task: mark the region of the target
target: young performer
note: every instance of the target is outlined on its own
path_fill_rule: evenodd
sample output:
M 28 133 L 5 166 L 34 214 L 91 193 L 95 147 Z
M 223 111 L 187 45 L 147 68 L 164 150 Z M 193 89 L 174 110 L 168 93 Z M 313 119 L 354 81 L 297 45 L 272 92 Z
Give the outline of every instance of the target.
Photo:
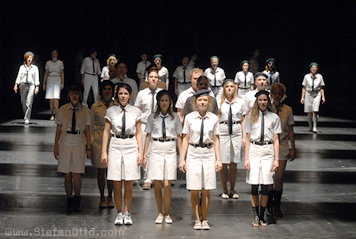
M 245 157 L 245 161 L 244 165 L 247 171 L 246 178 L 246 182 L 251 185 L 251 201 L 254 217 L 252 224 L 252 226 L 257 227 L 258 225 L 267 226 L 264 216 L 268 200 L 268 196 L 269 186 L 273 184 L 273 175 L 279 166 L 279 143 L 278 134 L 281 133 L 281 124 L 278 115 L 272 112 L 272 107 L 268 91 L 262 90 L 256 93 L 256 100 L 251 112 L 247 117 L 245 123 L 244 130 L 246 134 Z M 259 198 L 259 187 L 261 184 L 261 194 Z
M 171 196 L 171 180 L 177 180 L 177 161 L 176 154 L 177 156 L 176 148 L 178 144 L 178 149 L 180 152 L 181 146 L 181 141 L 182 126 L 179 118 L 176 114 L 172 112 L 172 100 L 167 90 L 163 90 L 157 93 L 157 110 L 149 116 L 145 132 L 147 133 L 144 150 L 144 160 L 143 164 L 146 165 L 147 161 L 147 157 L 146 157 L 150 143 L 151 145 L 149 155 L 148 178 L 154 180 L 155 187 L 155 195 L 158 211 L 158 215 L 155 222 L 160 225 L 163 221 L 162 196 L 162 181 L 164 185 L 164 198 L 165 210 L 164 219 L 167 224 L 171 224 L 172 220 L 169 214 L 170 210 Z
M 182 149 L 179 161 L 179 168 L 182 172 L 186 172 L 187 189 L 191 191 L 191 203 L 195 218 L 195 222 L 194 229 L 198 230 L 201 229 L 209 230 L 210 228 L 207 218 L 210 202 L 210 190 L 215 189 L 216 187 L 216 171 L 221 171 L 222 165 L 220 156 L 219 133 L 219 121 L 216 115 L 208 111 L 208 107 L 211 107 L 211 100 L 209 94 L 209 90 L 200 90 L 195 94 L 196 98 L 196 102 L 195 103 L 197 110 L 191 113 L 186 116 L 183 131 L 184 136 L 182 144 Z M 201 190 L 201 206 L 202 214 L 200 218 L 200 202 L 199 193 Z M 186 154 L 187 155 L 186 162 L 185 159 Z
M 222 170 L 220 172 L 220 180 L 223 188 L 223 192 L 221 196 L 224 199 L 232 198 L 237 200 L 240 196 L 234 191 L 237 174 L 237 163 L 241 162 L 242 133 L 242 131 L 244 124 L 244 104 L 242 100 L 236 96 L 238 95 L 237 86 L 232 79 L 227 79 L 223 84 L 223 92 L 222 97 L 218 105 L 219 107 L 219 114 L 220 132 L 219 136 L 220 142 L 220 149 L 223 166 Z M 230 184 L 230 193 L 228 192 L 227 185 L 228 180 Z
M 103 138 L 101 160 L 103 164 L 108 166 L 108 171 L 107 180 L 114 180 L 114 194 L 115 202 L 118 213 L 114 223 L 116 225 L 130 225 L 133 223 L 131 218 L 130 211 L 132 198 L 133 180 L 137 180 L 140 179 L 140 173 L 139 166 L 142 162 L 143 149 L 142 144 L 141 121 L 142 114 L 140 110 L 128 103 L 130 99 L 132 90 L 128 84 L 120 83 L 117 87 L 117 92 L 115 98 L 118 99 L 119 106 L 113 106 L 107 110 L 105 118 L 106 120 L 103 134 Z M 122 185 L 124 185 L 124 210 L 122 214 Z M 107 154 L 107 147 L 110 136 L 109 152 Z
M 82 96 L 81 86 L 74 84 L 69 88 L 68 95 L 70 102 L 60 107 L 56 119 L 57 126 L 56 131 L 54 147 L 54 155 L 56 160 L 58 160 L 58 166 L 57 171 L 65 174 L 65 188 L 67 196 L 67 212 L 81 212 L 81 198 L 80 194 L 82 185 L 81 176 L 85 171 L 85 155 L 89 159 L 91 156 L 90 133 L 90 120 L 89 109 L 80 103 Z M 73 199 L 73 189 L 75 195 Z

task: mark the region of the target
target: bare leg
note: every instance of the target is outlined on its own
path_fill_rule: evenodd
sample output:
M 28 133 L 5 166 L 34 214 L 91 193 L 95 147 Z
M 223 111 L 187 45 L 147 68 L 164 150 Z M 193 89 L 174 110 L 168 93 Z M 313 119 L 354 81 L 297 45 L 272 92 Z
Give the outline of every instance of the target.
M 70 173 L 65 173 L 65 179 L 64 183 L 67 197 L 70 198 L 74 197 L 73 196 L 72 193 L 73 195 L 72 177 L 72 174 Z
M 154 180 L 154 188 L 156 203 L 159 215 L 162 215 L 163 217 L 162 200 L 162 181 L 160 180 Z
M 223 167 L 219 174 L 220 176 L 220 180 L 223 188 L 223 192 L 227 192 L 228 191 L 227 188 L 228 172 L 228 168 L 227 170 L 228 164 L 223 164 Z
M 165 216 L 168 216 L 170 211 L 171 195 L 171 181 L 169 180 L 164 180 L 164 195 L 165 211 Z
M 277 171 L 276 170 L 275 179 L 275 188 L 273 188 L 277 191 L 282 191 L 283 187 L 283 178 L 287 162 L 287 160 L 280 160 L 279 163 L 279 167 Z
M 236 181 L 237 173 L 237 163 L 230 163 L 229 168 L 229 177 L 230 187 L 230 191 L 234 191 Z
M 132 199 L 133 182 L 131 181 L 124 181 L 124 190 L 125 188 L 124 196 L 124 204 L 125 202 L 124 209 L 124 214 L 127 214 L 130 210 Z
M 52 118 L 54 115 L 54 99 L 50 99 L 49 101 L 50 111 Z
M 81 178 L 81 174 L 79 173 L 72 173 L 74 181 L 73 185 L 74 191 L 75 196 L 79 197 L 80 196 L 82 183 Z
M 209 212 L 210 200 L 210 190 L 205 190 L 203 187 L 202 192 L 202 220 L 207 220 L 208 210 Z
M 54 105 L 53 103 L 54 109 L 54 115 L 55 117 L 58 111 L 59 105 L 59 99 L 54 99 Z
M 199 196 L 199 190 L 191 190 L 191 204 L 195 218 L 197 219 L 195 220 L 200 220 L 199 209 L 199 205 L 200 201 Z
M 122 210 L 122 181 L 113 181 L 114 187 L 114 196 L 116 207 L 118 212 L 121 212 Z

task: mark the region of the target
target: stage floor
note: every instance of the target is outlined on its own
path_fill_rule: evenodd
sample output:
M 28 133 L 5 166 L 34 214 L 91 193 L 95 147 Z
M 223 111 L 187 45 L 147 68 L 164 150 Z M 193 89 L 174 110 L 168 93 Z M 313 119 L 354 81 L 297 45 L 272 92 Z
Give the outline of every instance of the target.
M 89 161 L 86 162 L 86 172 L 83 176 L 82 185 L 82 213 L 65 213 L 66 201 L 63 176 L 56 172 L 56 161 L 53 156 L 55 125 L 53 121 L 36 119 L 32 120 L 30 125 L 23 125 L 22 120 L 8 121 L 0 125 L 0 209 L 0 238 L 15 238 L 19 237 L 46 238 L 288 238 L 356 238 L 356 121 L 320 117 L 318 134 L 309 133 L 305 116 L 295 116 L 296 124 L 295 128 L 296 137 L 297 157 L 293 162 L 288 161 L 281 208 L 284 214 L 283 218 L 265 228 L 251 226 L 252 214 L 249 195 L 251 187 L 245 183 L 245 171 L 241 162 L 239 166 L 236 190 L 241 198 L 224 200 L 219 197 L 222 191 L 220 181 L 217 182 L 218 188 L 211 193 L 211 204 L 208 219 L 211 226 L 211 231 L 193 231 L 193 216 L 190 203 L 190 193 L 184 188 L 185 177 L 181 172 L 172 189 L 171 216 L 173 220 L 172 225 L 154 223 L 157 213 L 153 190 L 145 191 L 141 188 L 142 180 L 134 188 L 131 212 L 133 222 L 133 226 L 115 226 L 116 209 L 98 209 L 99 197 L 95 172 Z

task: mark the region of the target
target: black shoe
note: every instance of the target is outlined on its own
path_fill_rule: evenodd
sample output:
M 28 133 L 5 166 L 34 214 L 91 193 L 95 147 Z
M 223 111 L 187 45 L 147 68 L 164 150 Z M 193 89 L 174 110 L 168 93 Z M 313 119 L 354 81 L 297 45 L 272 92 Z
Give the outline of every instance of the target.
M 75 196 L 74 199 L 74 212 L 81 212 L 81 197 L 79 196 Z
M 267 217 L 274 217 L 274 196 L 275 192 L 274 190 L 270 190 L 269 193 L 268 197 L 267 210 Z
M 67 198 L 67 212 L 73 212 L 75 211 L 74 202 L 74 198 Z

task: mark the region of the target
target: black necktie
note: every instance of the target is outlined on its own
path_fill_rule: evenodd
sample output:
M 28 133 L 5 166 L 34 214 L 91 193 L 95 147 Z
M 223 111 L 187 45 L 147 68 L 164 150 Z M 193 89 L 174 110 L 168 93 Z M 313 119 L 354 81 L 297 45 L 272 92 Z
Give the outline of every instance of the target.
M 186 68 L 184 67 L 183 66 L 184 71 L 183 72 L 183 78 L 184 76 L 183 82 L 186 83 L 186 70 L 185 72 Z
M 314 80 L 317 78 L 314 76 L 312 76 L 312 91 L 314 91 Z
M 200 135 L 199 146 L 202 147 L 203 147 L 203 143 L 204 129 L 204 118 L 202 118 L 201 126 Z
M 232 119 L 232 108 L 230 103 L 229 106 L 230 104 L 229 111 L 228 120 L 228 124 L 229 134 L 231 135 L 233 130 L 232 127 L 233 126 L 232 122 L 233 124 Z
M 92 58 L 93 62 L 93 74 L 95 74 L 95 65 L 94 58 Z
M 28 71 L 26 68 L 26 85 L 28 82 L 28 73 L 30 70 L 32 66 L 32 64 L 28 69 Z
M 168 116 L 161 116 L 162 120 L 162 131 L 163 139 L 166 139 L 166 131 L 165 118 Z
M 151 111 L 152 114 L 154 111 L 154 99 L 155 91 L 153 90 L 151 90 L 152 98 Z
M 214 87 L 216 87 L 216 79 L 217 81 L 216 76 L 216 72 L 214 72 Z
M 261 133 L 260 142 L 264 142 L 264 114 L 262 111 L 261 126 Z
M 74 107 L 73 109 L 72 120 L 72 124 L 71 131 L 74 132 L 76 131 L 76 117 L 75 113 L 76 109 Z
M 246 89 L 246 83 L 247 85 L 246 80 L 247 82 L 246 76 L 247 78 L 247 72 L 245 72 L 244 75 L 245 75 L 244 80 L 244 86 Z
M 121 135 L 125 135 L 126 134 L 125 129 L 126 131 L 126 122 L 125 111 L 126 111 L 123 107 L 122 112 L 123 110 L 122 122 Z

